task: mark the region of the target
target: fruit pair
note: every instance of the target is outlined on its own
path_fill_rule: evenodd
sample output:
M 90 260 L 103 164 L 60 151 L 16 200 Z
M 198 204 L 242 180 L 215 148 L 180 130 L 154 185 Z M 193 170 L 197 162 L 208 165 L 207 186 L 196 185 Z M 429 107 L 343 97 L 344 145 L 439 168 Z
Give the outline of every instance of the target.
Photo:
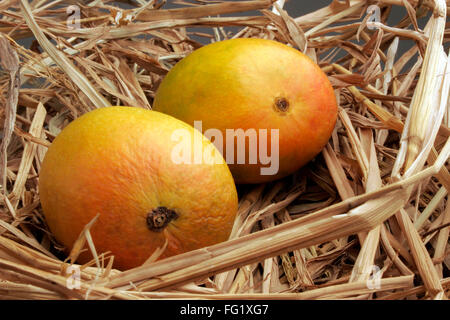
M 273 180 L 292 173 L 316 155 L 328 141 L 336 119 L 337 108 L 332 87 L 320 68 L 308 58 L 296 50 L 274 41 L 255 39 L 234 39 L 211 44 L 195 51 L 176 65 L 166 76 L 156 94 L 153 111 L 128 107 L 112 107 L 99 109 L 84 115 L 67 126 L 55 140 L 46 155 L 40 173 L 40 196 L 46 220 L 56 239 L 70 249 L 84 226 L 99 214 L 98 220 L 91 231 L 98 252 L 111 251 L 115 257 L 115 268 L 128 269 L 142 264 L 157 249 L 167 245 L 161 257 L 166 257 L 227 240 L 237 211 L 237 195 L 233 178 L 238 183 L 255 183 Z M 198 122 L 214 136 L 214 142 L 221 150 L 216 149 L 210 141 L 192 127 Z M 248 137 L 248 145 L 239 145 L 239 134 Z M 261 174 L 261 169 L 268 165 L 270 159 L 271 174 Z M 83 254 L 80 258 L 83 262 L 90 258 L 89 254 Z M 219 152 L 220 150 L 229 164 L 229 168 Z M 242 163 L 234 163 L 239 156 Z

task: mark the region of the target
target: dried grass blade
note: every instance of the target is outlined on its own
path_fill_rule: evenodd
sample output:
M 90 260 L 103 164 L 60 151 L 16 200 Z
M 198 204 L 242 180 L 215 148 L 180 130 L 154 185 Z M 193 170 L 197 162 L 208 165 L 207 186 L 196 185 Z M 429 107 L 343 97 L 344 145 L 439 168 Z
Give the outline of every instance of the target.
M 367 281 L 369 278 L 373 269 L 376 251 L 379 245 L 380 231 L 381 226 L 378 226 L 369 231 L 362 245 L 356 261 L 352 270 L 352 272 L 349 282 L 357 281 Z M 372 134 L 370 130 L 362 130 L 362 141 L 369 140 L 370 145 L 367 156 L 369 158 L 366 176 L 367 176 L 366 188 L 366 192 L 368 192 L 379 189 L 382 185 L 382 181 L 380 176 L 380 172 L 373 139 Z
M 196 18 L 226 14 L 237 12 L 242 12 L 269 8 L 275 0 L 255 0 L 251 1 L 227 2 L 204 5 L 195 7 L 181 8 L 162 10 L 145 10 L 135 17 L 142 21 L 153 21 L 177 19 L 192 19 Z
M 1 154 L 0 165 L 0 181 L 3 193 L 6 197 L 7 193 L 7 148 L 13 132 L 16 115 L 20 84 L 19 71 L 19 60 L 17 52 L 12 47 L 6 37 L 0 34 L 0 64 L 3 69 L 9 73 L 9 82 L 6 103 L 4 107 L 5 113 L 3 135 L 0 150 Z
M 427 41 L 427 36 L 419 32 L 411 30 L 408 30 L 397 28 L 387 26 L 382 23 L 374 21 L 372 22 L 368 22 L 367 25 L 371 27 L 378 28 L 380 28 L 386 32 L 391 33 L 389 34 L 394 34 L 400 37 L 409 38 L 425 45 Z
M 315 34 L 313 33 L 317 32 L 331 24 L 343 18 L 351 15 L 355 13 L 366 4 L 362 1 L 361 1 L 357 3 L 353 5 L 352 5 L 346 9 L 339 12 L 331 16 L 317 25 L 305 32 L 306 39 Z
M 77 260 L 85 245 L 87 240 L 86 238 L 86 234 L 97 220 L 99 216 L 99 214 L 97 214 L 90 222 L 85 225 L 83 229 L 80 233 L 77 239 L 74 243 L 70 252 L 68 256 L 65 260 L 65 262 L 70 261 L 73 263 Z M 64 267 L 63 269 L 63 274 L 64 272 Z
M 431 200 L 423 211 L 418 218 L 414 223 L 415 228 L 419 230 L 421 229 L 423 225 L 428 219 L 434 211 L 438 205 L 445 197 L 448 193 L 445 187 L 441 187 Z
M 442 166 L 439 171 L 437 175 L 437 177 L 441 183 L 446 187 L 447 192 L 450 192 L 450 173 L 446 167 Z M 428 162 L 433 163 L 437 160 L 437 152 L 434 147 L 432 149 L 428 156 Z
M 349 117 L 344 108 L 340 108 L 338 113 L 343 125 L 346 129 L 348 134 L 347 134 L 354 153 L 358 162 L 360 169 L 363 175 L 363 181 L 367 181 L 368 170 L 369 164 L 368 159 L 366 155 L 362 149 L 361 143 L 358 137 Z
M 446 249 L 448 245 L 449 236 L 450 232 L 450 227 L 448 226 L 450 223 L 450 204 L 447 202 L 444 213 L 444 217 L 441 225 L 448 225 L 440 230 L 437 238 L 433 260 L 444 260 L 446 255 Z M 443 276 L 443 267 L 442 263 L 436 265 L 436 269 L 441 279 Z
M 288 15 L 288 13 L 284 10 L 276 3 L 274 3 L 274 7 L 278 11 L 284 22 L 288 30 L 291 37 L 298 48 L 301 52 L 306 53 L 307 45 L 307 40 L 305 35 L 303 31 L 299 25 L 295 23 L 294 19 Z
M 327 164 L 329 171 L 341 198 L 344 200 L 353 197 L 355 194 L 352 188 L 349 183 L 344 170 L 337 157 L 332 147 L 328 143 L 325 148 L 321 151 Z
M 386 226 L 383 224 L 380 231 L 381 242 L 389 257 L 398 269 L 402 275 L 412 275 L 414 274 L 403 262 L 399 257 L 397 253 L 392 246 L 389 241 L 389 239 L 387 233 Z
M 12 201 L 14 208 L 17 208 L 18 203 L 21 196 L 24 190 L 25 183 L 28 179 L 28 175 L 31 168 L 34 157 L 36 153 L 37 147 L 36 143 L 30 142 L 25 142 L 24 149 L 19 168 L 15 182 L 11 193 Z M 29 134 L 39 140 L 42 134 L 43 126 L 47 113 L 42 103 L 39 104 L 36 110 L 29 130 Z
M 36 137 L 29 133 L 25 132 L 16 126 L 15 128 L 14 126 L 14 133 L 19 136 L 33 143 L 38 144 L 46 148 L 50 147 L 51 143 L 45 139 Z
M 299 250 L 294 250 L 293 252 L 295 263 L 297 281 L 301 287 L 310 287 L 314 286 L 314 282 L 310 273 L 307 268 L 304 251 L 305 249 L 301 249 Z M 284 222 L 292 221 L 292 220 L 287 210 L 284 210 L 282 214 L 279 215 L 281 220 Z M 290 259 L 288 254 L 286 259 Z
M 402 145 L 401 150 L 406 148 L 406 152 L 403 165 L 403 171 L 408 170 L 416 160 L 421 152 L 424 145 L 427 134 L 431 130 L 430 125 L 439 125 L 441 120 L 437 114 L 437 110 L 442 103 L 436 104 L 432 102 L 439 87 L 438 70 L 442 68 L 442 41 L 445 28 L 446 14 L 446 6 L 444 0 L 435 0 L 434 16 L 431 19 L 431 32 L 424 59 L 422 70 L 416 87 L 408 116 L 408 130 L 403 133 L 403 137 L 408 143 Z M 448 87 L 443 89 L 447 91 L 447 100 L 448 98 Z M 434 121 L 429 120 L 434 117 Z M 399 162 L 403 159 L 398 158 Z M 442 93 L 444 97 L 446 93 Z M 427 159 L 422 159 L 423 162 Z
M 396 218 L 409 244 L 415 263 L 427 290 L 432 296 L 437 296 L 443 294 L 443 288 L 439 280 L 439 277 L 429 254 L 418 233 L 405 210 L 403 209 L 396 213 Z

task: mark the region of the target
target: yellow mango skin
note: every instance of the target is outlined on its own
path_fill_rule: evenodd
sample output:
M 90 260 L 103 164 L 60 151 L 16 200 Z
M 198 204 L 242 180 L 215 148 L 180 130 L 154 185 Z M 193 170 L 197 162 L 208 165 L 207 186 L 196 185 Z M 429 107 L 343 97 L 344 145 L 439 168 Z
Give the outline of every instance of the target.
M 233 39 L 210 44 L 196 50 L 176 64 L 165 77 L 157 90 L 152 109 L 171 115 L 192 125 L 197 121 L 202 120 L 203 133 L 206 129 L 215 128 L 221 130 L 224 140 L 223 154 L 237 183 L 257 183 L 271 181 L 293 173 L 317 155 L 328 142 L 336 122 L 337 114 L 337 104 L 333 89 L 327 77 L 311 59 L 297 50 L 275 41 L 259 39 Z M 243 164 L 230 163 L 226 155 L 226 129 L 268 129 L 279 129 L 279 171 L 274 175 L 260 175 L 260 168 L 270 166 L 259 163 L 250 165 L 248 160 Z M 289 104 L 287 111 L 278 110 L 275 103 L 278 98 L 284 98 Z M 249 151 L 247 146 L 247 160 Z
M 39 188 L 43 211 L 50 230 L 57 240 L 70 250 L 85 225 L 99 213 L 99 218 L 90 231 L 98 253 L 109 251 L 115 256 L 114 267 L 123 270 L 138 266 L 145 262 L 158 247 L 163 247 L 167 239 L 168 245 L 161 258 L 167 257 L 227 240 L 231 231 L 237 209 L 237 193 L 232 176 L 226 164 L 218 151 L 221 161 L 215 164 L 177 164 L 172 161 L 171 154 L 174 147 L 181 142 L 172 140 L 173 132 L 180 129 L 190 133 L 194 140 L 194 128 L 172 117 L 158 112 L 132 107 L 105 107 L 88 113 L 70 123 L 56 138 L 46 153 L 40 173 Z M 171 221 L 162 232 L 149 230 L 146 220 L 148 213 L 156 207 L 166 207 L 178 213 L 178 218 Z M 196 131 L 202 147 L 211 146 L 211 142 Z M 79 260 L 84 263 L 91 258 L 91 254 L 83 254 Z

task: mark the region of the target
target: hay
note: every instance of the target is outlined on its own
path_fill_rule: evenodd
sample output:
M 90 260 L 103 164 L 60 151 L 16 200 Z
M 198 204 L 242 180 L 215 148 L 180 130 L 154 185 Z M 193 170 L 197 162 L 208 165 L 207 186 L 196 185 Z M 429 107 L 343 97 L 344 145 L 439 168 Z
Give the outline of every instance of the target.
M 381 21 L 374 21 L 366 11 L 372 3 L 360 0 L 333 1 L 326 7 L 299 17 L 291 17 L 281 1 L 263 0 L 182 3 L 179 9 L 164 9 L 164 2 L 136 0 L 127 11 L 113 5 L 112 1 L 79 1 L 82 29 L 68 28 L 66 9 L 73 1 L 48 1 L 4 0 L 0 5 L 0 120 L 2 132 L 0 219 L 0 299 L 7 299 L 413 299 L 445 299 L 450 295 L 449 256 L 450 207 L 448 200 L 450 177 L 447 160 L 450 154 L 449 99 L 450 63 L 444 49 L 448 44 L 447 3 L 443 0 L 425 1 L 379 0 Z M 95 219 L 85 228 L 70 255 L 65 257 L 46 226 L 39 200 L 38 177 L 44 154 L 54 138 L 70 121 L 95 108 L 111 105 L 131 105 L 149 108 L 160 81 L 175 63 L 201 45 L 199 37 L 211 42 L 244 36 L 273 39 L 291 45 L 314 59 L 331 80 L 340 106 L 338 122 L 329 143 L 319 156 L 296 174 L 272 183 L 241 187 L 239 211 L 229 241 L 159 261 L 153 256 L 141 267 L 123 272 L 114 269 L 114 259 L 109 252 L 96 252 L 89 230 Z M 82 250 L 91 250 L 95 259 L 79 268 L 73 262 Z M 395 26 L 387 23 L 394 6 L 404 8 L 404 16 Z M 27 36 L 36 40 L 28 49 L 17 42 Z M 72 270 L 79 270 L 80 282 L 73 286 Z M 400 53 L 399 44 L 414 42 L 410 49 Z M 211 29 L 210 33 L 196 31 L 199 26 Z

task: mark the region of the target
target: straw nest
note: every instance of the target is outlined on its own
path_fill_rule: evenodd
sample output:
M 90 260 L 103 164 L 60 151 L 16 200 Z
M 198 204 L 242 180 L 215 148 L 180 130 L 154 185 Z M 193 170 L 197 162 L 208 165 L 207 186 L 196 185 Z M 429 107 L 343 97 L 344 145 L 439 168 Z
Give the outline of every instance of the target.
M 448 100 L 450 75 L 449 58 L 445 52 L 450 30 L 446 24 L 447 6 L 446 1 L 388 0 L 371 1 L 351 0 L 332 1 L 322 9 L 294 18 L 283 7 L 283 1 L 262 0 L 231 2 L 203 1 L 184 3 L 177 9 L 165 9 L 162 1 L 128 0 L 129 10 L 121 9 L 108 0 L 52 1 L 3 0 L 0 4 L 0 107 L 2 137 L 0 167 L 0 299 L 148 299 L 153 298 L 224 299 L 445 299 L 449 295 L 450 281 L 449 229 L 450 209 L 447 198 L 450 182 L 447 161 L 450 153 Z M 65 257 L 46 226 L 39 200 L 38 178 L 42 159 L 50 143 L 66 124 L 93 108 L 111 105 L 133 105 L 151 109 L 154 93 L 163 77 L 175 63 L 205 42 L 217 41 L 237 37 L 254 37 L 274 39 L 297 48 L 316 60 L 333 84 L 340 107 L 338 122 L 329 143 L 319 156 L 296 174 L 276 182 L 259 185 L 240 187 L 240 207 L 230 241 L 156 262 L 154 257 L 141 267 L 123 272 L 114 269 L 113 258 L 109 253 L 96 252 L 89 230 L 94 221 L 86 227 L 69 257 Z M 68 28 L 66 7 L 75 4 L 80 7 L 80 28 Z M 83 248 L 96 254 L 92 263 L 81 266 L 72 263 Z M 405 15 L 395 23 L 388 22 L 393 10 L 399 9 Z M 29 37 L 35 39 L 29 48 L 20 45 L 20 40 Z M 401 44 L 411 44 L 407 50 L 400 51 Z M 380 20 L 374 19 L 378 10 L 370 5 L 379 7 Z M 198 32 L 200 26 L 212 32 Z

